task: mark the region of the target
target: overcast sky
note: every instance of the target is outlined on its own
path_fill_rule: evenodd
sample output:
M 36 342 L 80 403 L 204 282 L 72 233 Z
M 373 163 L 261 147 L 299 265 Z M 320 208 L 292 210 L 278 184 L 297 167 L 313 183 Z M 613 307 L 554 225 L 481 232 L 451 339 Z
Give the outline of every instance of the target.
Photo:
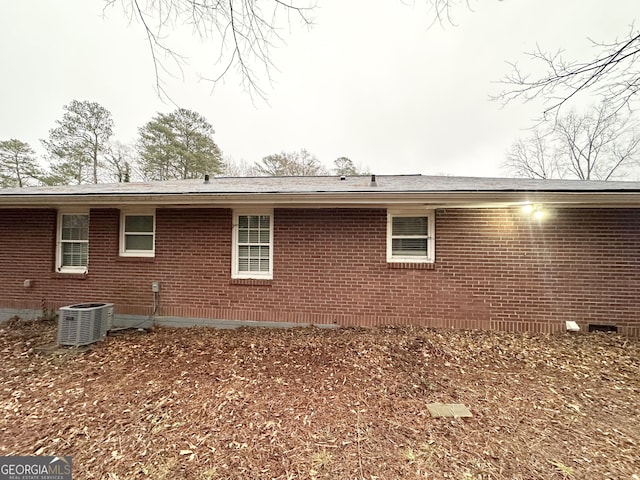
M 201 112 L 215 128 L 215 140 L 228 158 L 254 162 L 271 153 L 305 148 L 329 166 L 336 157 L 345 156 L 379 174 L 405 173 L 504 176 L 501 164 L 510 145 L 532 125 L 532 121 L 540 112 L 540 105 L 515 103 L 503 108 L 488 98 L 501 90 L 495 82 L 510 71 L 505 61 L 517 61 L 526 71 L 527 61 L 523 53 L 535 49 L 536 42 L 545 50 L 565 49 L 569 58 L 588 58 L 591 50 L 587 39 L 609 41 L 625 34 L 640 12 L 637 0 L 486 0 L 471 2 L 473 12 L 461 8 L 455 12 L 457 26 L 427 28 L 432 20 L 420 0 L 409 6 L 397 0 L 319 0 L 311 30 L 293 24 L 291 33 L 282 31 L 286 43 L 273 51 L 273 82 L 262 82 L 269 103 L 250 98 L 233 73 L 212 91 L 211 84 L 199 78 L 215 74 L 208 61 L 215 58 L 216 43 L 205 44 L 182 30 L 172 45 L 190 60 L 182 78 L 165 78 L 167 91 L 178 105 Z M 137 130 L 158 112 L 170 112 L 176 107 L 159 99 L 155 92 L 153 66 L 141 25 L 128 22 L 119 3 L 103 12 L 104 0 L 0 0 L 0 140 L 15 138 L 26 141 L 42 154 L 40 141 L 63 115 L 62 107 L 73 99 L 96 101 L 112 112 L 115 123 L 115 137 L 126 144 L 136 142 Z

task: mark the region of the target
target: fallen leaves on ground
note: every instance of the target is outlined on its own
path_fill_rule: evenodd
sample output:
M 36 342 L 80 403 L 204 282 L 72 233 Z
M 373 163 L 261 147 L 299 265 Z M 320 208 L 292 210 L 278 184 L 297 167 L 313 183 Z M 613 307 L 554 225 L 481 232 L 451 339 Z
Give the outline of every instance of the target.
M 609 334 L 545 335 L 439 330 L 405 327 L 358 329 L 244 329 L 233 330 L 156 328 L 148 332 L 132 330 L 108 338 L 83 352 L 72 348 L 53 354 L 39 353 L 34 347 L 55 341 L 54 323 L 16 321 L 0 326 L 1 377 L 0 406 L 0 455 L 72 455 L 75 479 L 419 479 L 629 479 L 640 473 L 640 341 Z M 472 418 L 430 418 L 427 403 L 462 403 L 472 411 Z

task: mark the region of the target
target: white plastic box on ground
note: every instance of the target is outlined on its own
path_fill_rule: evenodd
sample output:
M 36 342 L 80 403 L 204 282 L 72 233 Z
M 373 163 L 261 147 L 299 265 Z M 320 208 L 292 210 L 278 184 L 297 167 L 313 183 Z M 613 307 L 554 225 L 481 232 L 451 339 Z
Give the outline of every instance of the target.
M 112 303 L 105 303 L 94 302 L 90 303 L 84 303 L 61 307 L 59 311 L 57 340 L 59 345 L 64 345 L 79 346 L 91 344 L 104 338 L 112 327 L 114 306 Z

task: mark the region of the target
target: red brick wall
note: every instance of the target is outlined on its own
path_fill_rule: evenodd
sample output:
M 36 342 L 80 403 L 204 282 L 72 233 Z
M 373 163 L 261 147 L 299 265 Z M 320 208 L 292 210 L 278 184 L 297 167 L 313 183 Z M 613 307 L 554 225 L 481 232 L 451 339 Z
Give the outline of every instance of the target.
M 10 210 L 0 210 L 0 308 L 25 308 L 40 309 L 45 298 L 44 292 L 50 282 L 55 263 L 55 239 L 57 214 L 55 210 L 43 209 L 12 209 Z M 26 289 L 22 283 L 28 279 L 32 280 L 32 287 Z
M 82 301 L 108 300 L 115 303 L 117 314 L 149 315 L 153 307 L 152 281 L 160 281 L 160 315 L 203 318 L 372 325 L 397 323 L 447 327 L 513 330 L 554 331 L 563 329 L 565 320 L 575 320 L 585 329 L 588 323 L 615 324 L 623 334 L 640 335 L 639 292 L 640 210 L 557 209 L 541 222 L 532 220 L 514 209 L 444 209 L 437 212 L 435 269 L 401 268 L 386 263 L 386 211 L 381 209 L 276 209 L 274 213 L 274 275 L 271 281 L 243 281 L 230 279 L 232 212 L 228 209 L 157 209 L 156 214 L 156 256 L 152 258 L 118 257 L 119 210 L 113 209 L 91 209 L 88 275 L 54 274 L 56 211 L 43 209 L 0 210 L 0 308 L 39 308 L 43 302 L 51 308 Z M 25 278 L 33 281 L 31 288 L 22 286 Z

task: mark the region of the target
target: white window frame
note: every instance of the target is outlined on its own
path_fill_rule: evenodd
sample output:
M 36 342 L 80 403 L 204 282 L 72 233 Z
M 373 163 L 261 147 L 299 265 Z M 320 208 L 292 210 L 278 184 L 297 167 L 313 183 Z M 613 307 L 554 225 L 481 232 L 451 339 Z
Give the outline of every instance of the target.
M 250 210 L 234 210 L 233 215 L 232 242 L 232 268 L 231 277 L 234 279 L 273 279 L 274 240 L 274 220 L 273 209 L 252 209 Z M 239 225 L 239 216 L 269 216 L 270 225 L 269 226 L 269 270 L 266 272 L 244 272 L 239 270 L 239 243 L 238 239 Z
M 155 257 L 156 223 L 156 214 L 155 210 L 120 210 L 120 217 L 119 255 L 125 257 Z M 129 216 L 151 216 L 153 219 L 153 232 L 125 232 L 126 218 Z M 152 250 L 126 250 L 126 236 L 128 233 L 135 234 L 143 234 L 152 236 Z
M 431 209 L 403 209 L 401 210 L 387 210 L 387 263 L 435 263 L 435 210 Z M 393 255 L 392 246 L 393 235 L 392 234 L 393 217 L 427 217 L 427 251 L 428 255 L 424 256 L 403 256 Z
M 58 210 L 56 240 L 56 271 L 60 273 L 77 274 L 83 274 L 88 271 L 89 257 L 89 231 L 90 227 L 89 210 Z M 88 220 L 87 236 L 87 240 L 71 240 L 67 241 L 62 239 L 63 216 L 86 216 Z M 83 243 L 87 245 L 87 265 L 83 266 L 65 266 L 62 264 L 63 258 L 62 248 L 64 243 Z

